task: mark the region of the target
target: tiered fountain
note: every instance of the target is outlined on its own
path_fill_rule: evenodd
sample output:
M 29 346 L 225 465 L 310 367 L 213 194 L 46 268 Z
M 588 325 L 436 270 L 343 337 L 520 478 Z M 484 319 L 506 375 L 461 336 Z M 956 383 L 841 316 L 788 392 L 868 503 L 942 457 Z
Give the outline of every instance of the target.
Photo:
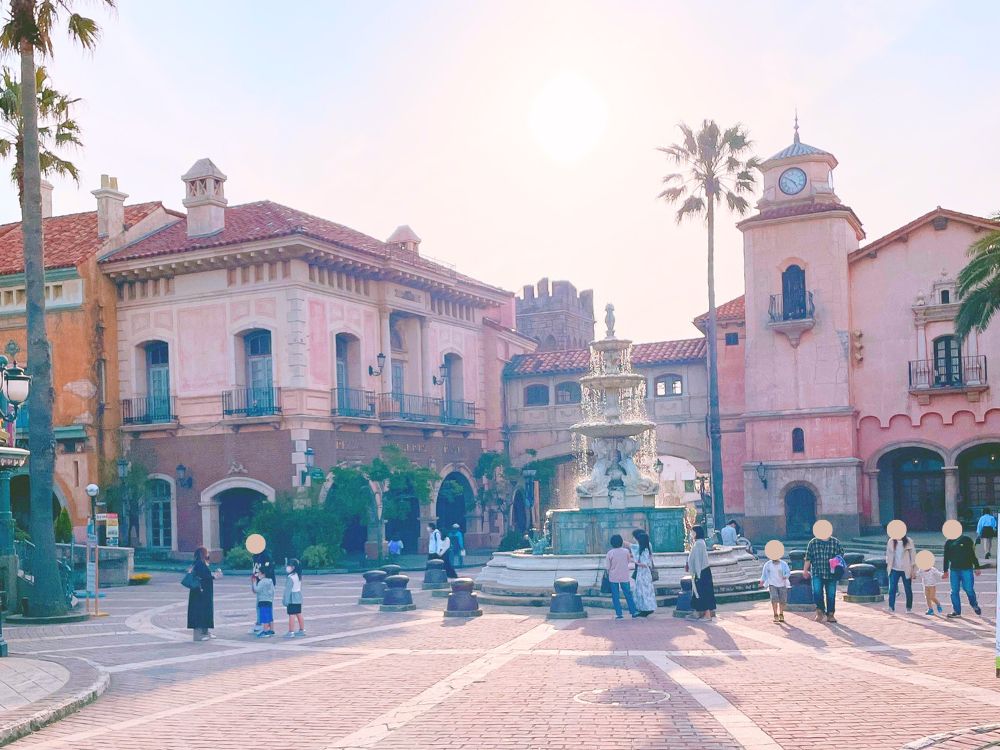
M 485 602 L 542 603 L 558 577 L 569 576 L 579 581 L 583 594 L 598 595 L 609 538 L 617 532 L 630 544 L 632 531 L 640 527 L 649 533 L 660 573 L 659 594 L 678 591 L 684 571 L 684 507 L 668 505 L 651 470 L 656 457 L 655 424 L 647 419 L 645 407 L 645 376 L 631 372 L 631 341 L 616 338 L 614 308 L 607 305 L 607 336 L 590 344 L 591 372 L 582 378 L 582 420 L 572 426 L 581 478 L 576 487 L 577 508 L 551 510 L 548 514 L 551 542 L 545 555 L 526 552 L 495 553 L 476 580 Z M 716 583 L 741 588 L 757 580 L 752 559 L 741 548 L 710 552 Z

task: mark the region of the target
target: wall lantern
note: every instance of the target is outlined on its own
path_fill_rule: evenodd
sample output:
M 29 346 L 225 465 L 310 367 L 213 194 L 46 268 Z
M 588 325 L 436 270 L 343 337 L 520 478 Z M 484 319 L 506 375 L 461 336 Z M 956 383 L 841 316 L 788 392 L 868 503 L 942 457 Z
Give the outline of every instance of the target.
M 756 468 L 756 471 L 759 478 L 764 489 L 767 489 L 767 468 L 761 461 Z
M 116 463 L 118 476 L 119 480 L 124 481 L 129 473 L 129 461 L 123 457 L 119 457 Z
M 6 357 L 0 355 L 0 375 L 3 394 L 12 409 L 3 416 L 4 421 L 10 423 L 16 421 L 20 407 L 27 399 L 30 391 L 31 377 L 25 374 L 24 370 L 17 365 L 16 360 L 10 366 Z
M 384 370 L 386 359 L 386 355 L 381 352 L 376 356 L 377 363 L 377 367 L 369 366 L 368 371 L 370 376 L 380 376 Z
M 177 486 L 188 489 L 193 486 L 193 477 L 189 475 L 188 468 L 182 464 L 176 466 L 176 482 Z
M 304 452 L 305 465 L 305 469 L 300 472 L 300 484 L 305 486 L 307 478 L 311 474 L 315 464 L 315 450 L 308 446 Z
M 432 377 L 433 385 L 438 386 L 442 385 L 448 380 L 448 366 L 446 363 L 442 363 L 438 369 L 439 374 Z

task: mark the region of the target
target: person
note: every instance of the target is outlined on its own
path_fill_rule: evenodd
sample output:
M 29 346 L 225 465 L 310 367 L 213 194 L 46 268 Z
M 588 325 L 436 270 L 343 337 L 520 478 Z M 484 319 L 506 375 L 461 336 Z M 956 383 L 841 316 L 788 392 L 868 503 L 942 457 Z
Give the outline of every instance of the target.
M 634 562 L 631 551 L 623 547 L 623 538 L 618 533 L 610 538 L 611 549 L 606 554 L 605 565 L 611 590 L 612 602 L 617 620 L 623 619 L 623 613 L 619 594 L 624 594 L 631 617 L 636 618 L 638 614 L 631 590 L 630 581 L 630 570 Z
M 402 541 L 397 537 L 393 537 L 388 544 L 388 552 L 390 559 L 396 560 L 401 556 L 404 546 Z
M 435 523 L 431 522 L 426 525 L 429 531 L 428 538 L 428 560 L 436 559 L 440 559 L 440 554 L 442 543 L 442 536 Z
M 653 576 L 654 564 L 649 536 L 643 529 L 636 529 L 631 533 L 636 543 L 633 547 L 633 556 L 635 567 L 632 574 L 635 581 L 635 588 L 634 601 L 640 617 L 647 617 L 656 611 L 657 606 Z
M 811 583 L 816 609 L 816 622 L 836 623 L 835 612 L 837 577 L 830 563 L 831 559 L 843 555 L 842 545 L 836 537 L 832 535 L 826 539 L 812 538 L 807 546 L 803 567 L 803 573 L 811 578 Z
M 944 547 L 944 559 L 943 572 L 949 575 L 953 611 L 946 616 L 950 618 L 957 618 L 961 616 L 960 588 L 964 589 L 970 605 L 977 615 L 981 615 L 974 587 L 974 576 L 979 576 L 981 566 L 977 558 L 975 546 L 970 538 L 963 534 L 955 539 L 946 540 Z
M 253 587 L 256 596 L 257 608 L 257 620 L 261 627 L 261 631 L 257 635 L 257 637 L 265 638 L 274 636 L 273 623 L 273 603 L 275 591 L 275 586 L 273 581 L 265 575 L 264 571 L 258 571 L 255 575 Z
M 925 595 L 927 607 L 926 615 L 933 615 L 936 608 L 938 614 L 942 614 L 942 606 L 936 595 L 936 586 L 943 578 L 943 573 L 933 565 L 925 570 L 918 570 L 917 575 L 918 581 L 922 584 Z
M 448 578 L 456 578 L 457 574 L 452 563 L 451 548 L 451 540 L 449 536 L 444 536 L 440 541 L 438 549 L 438 553 L 437 557 L 443 561 L 446 574 Z
M 270 580 L 272 584 L 276 583 L 274 567 L 272 559 L 266 548 L 262 551 L 252 555 L 252 567 L 250 579 L 251 587 L 253 592 L 257 577 L 257 573 L 261 572 Z M 259 634 L 262 630 L 262 625 L 259 616 L 250 632 L 254 634 Z
M 459 524 L 454 523 L 449 533 L 451 558 L 452 566 L 455 568 L 461 567 L 465 556 L 464 537 Z
M 692 603 L 694 609 L 698 612 L 697 619 L 710 619 L 715 617 L 716 604 L 713 579 L 707 550 L 705 527 L 696 524 L 692 529 L 692 547 L 689 554 L 686 569 L 692 576 L 694 580 L 694 597 Z
M 790 566 L 781 558 L 774 560 L 768 560 L 763 566 L 760 579 L 761 586 L 768 590 L 774 618 L 774 622 L 779 623 L 785 622 L 784 615 L 785 608 L 787 604 L 790 585 Z
M 990 559 L 994 544 L 998 534 L 998 520 L 990 508 L 985 508 L 977 524 L 977 536 L 981 541 L 984 552 L 984 559 Z
M 738 538 L 739 534 L 737 528 L 737 524 L 735 520 L 730 520 L 720 531 L 721 540 L 722 546 L 733 547 L 738 545 Z
M 298 636 L 305 636 L 304 623 L 302 613 L 302 582 L 300 562 L 295 558 L 288 560 L 286 567 L 287 578 L 284 585 L 282 602 L 286 609 L 288 617 L 288 631 L 285 635 L 286 639 Z M 297 619 L 298 630 L 293 630 Z
M 888 539 L 885 556 L 887 568 L 889 572 L 889 609 L 894 612 L 899 583 L 901 579 L 904 587 L 907 613 L 911 613 L 913 604 L 912 580 L 916 567 L 916 552 L 914 542 L 905 534 L 900 540 Z
M 195 551 L 193 564 L 189 571 L 199 579 L 201 586 L 196 589 L 189 589 L 187 617 L 187 627 L 193 631 L 193 640 L 202 641 L 215 637 L 207 632 L 214 627 L 214 579 L 221 576 L 221 569 L 214 573 L 210 570 L 208 552 L 205 547 L 200 547 Z

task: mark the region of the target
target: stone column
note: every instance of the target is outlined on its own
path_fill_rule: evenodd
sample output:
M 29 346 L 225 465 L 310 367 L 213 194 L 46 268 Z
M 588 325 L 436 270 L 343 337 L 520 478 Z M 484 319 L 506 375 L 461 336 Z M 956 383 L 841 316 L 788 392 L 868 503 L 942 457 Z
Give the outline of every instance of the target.
M 306 317 L 306 303 L 304 291 L 297 289 L 288 291 L 287 302 L 288 306 L 287 313 L 288 334 L 287 347 L 287 372 L 288 382 L 283 384 L 293 388 L 306 388 L 308 349 L 306 339 L 307 322 Z M 276 385 L 282 385 L 280 374 L 276 372 Z
M 420 340 L 418 365 L 420 374 L 420 387 L 419 394 L 426 396 L 433 396 L 432 388 L 433 384 L 431 378 L 434 373 L 433 366 L 430 361 L 429 344 L 429 326 L 425 317 L 419 317 L 419 332 Z
M 876 526 L 881 525 L 880 512 L 879 469 L 866 472 L 869 479 L 869 496 L 871 507 L 871 525 Z
M 958 503 L 958 466 L 944 466 L 943 470 L 945 477 L 945 508 L 947 520 L 958 520 L 958 515 L 957 507 Z
M 380 352 L 385 355 L 385 365 L 380 377 L 380 390 L 384 393 L 391 393 L 392 389 L 391 377 L 392 369 L 391 344 L 390 319 L 391 312 L 388 306 L 380 306 L 379 310 L 380 322 Z
M 201 500 L 199 504 L 202 515 L 202 544 L 212 556 L 215 552 L 225 553 L 221 548 L 219 521 L 219 501 L 214 498 L 206 500 Z

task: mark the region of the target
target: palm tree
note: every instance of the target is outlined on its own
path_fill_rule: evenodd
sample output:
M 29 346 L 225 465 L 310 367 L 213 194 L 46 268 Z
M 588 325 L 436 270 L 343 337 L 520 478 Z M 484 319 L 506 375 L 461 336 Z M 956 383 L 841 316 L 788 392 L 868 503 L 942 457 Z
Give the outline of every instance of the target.
M 974 329 L 980 332 L 984 331 L 992 318 L 1000 309 L 1000 228 L 986 234 L 970 246 L 967 253 L 970 260 L 958 275 L 957 288 L 961 304 L 956 320 L 956 333 L 963 339 Z M 1000 222 L 1000 212 L 992 217 L 994 221 Z
M 20 59 L 21 106 L 23 141 L 23 193 L 21 201 L 23 248 L 25 271 L 28 358 L 33 379 L 32 396 L 29 400 L 29 443 L 32 450 L 30 531 L 36 547 L 34 566 L 35 582 L 30 595 L 31 613 L 38 616 L 58 615 L 66 611 L 55 553 L 55 541 L 51 513 L 54 460 L 54 438 L 52 426 L 53 392 L 51 354 L 46 328 L 44 291 L 45 283 L 41 212 L 41 158 L 35 50 L 44 57 L 53 55 L 53 34 L 61 16 L 65 16 L 68 35 L 86 49 L 94 49 L 99 38 L 99 28 L 94 20 L 73 12 L 73 0 L 10 0 L 10 13 L 0 32 L 0 51 L 17 54 Z M 105 5 L 113 9 L 115 0 L 100 0 Z
M 46 123 L 38 127 L 41 175 L 68 176 L 79 183 L 78 169 L 73 163 L 60 157 L 53 149 L 68 146 L 81 147 L 79 126 L 71 116 L 71 107 L 79 101 L 57 91 L 51 87 L 46 70 L 42 65 L 36 69 L 36 85 L 39 123 Z M 0 158 L 14 157 L 10 178 L 18 188 L 19 201 L 23 204 L 24 186 L 24 170 L 23 149 L 24 145 L 23 122 L 21 111 L 21 87 L 13 72 L 5 66 L 0 75 Z
M 745 195 L 753 192 L 755 185 L 754 170 L 758 168 L 758 160 L 749 153 L 752 145 L 745 130 L 738 124 L 723 130 L 712 120 L 704 120 L 698 133 L 684 123 L 678 124 L 683 136 L 683 142 L 659 149 L 673 165 L 683 168 L 683 172 L 669 174 L 663 178 L 664 190 L 657 196 L 672 204 L 680 204 L 675 215 L 678 225 L 686 218 L 704 215 L 708 234 L 707 274 L 709 311 L 708 316 L 709 424 L 713 504 L 716 525 L 724 523 L 723 474 L 721 452 L 721 436 L 716 335 L 717 321 L 714 278 L 714 228 L 716 207 L 724 198 L 729 209 L 743 216 L 750 207 Z

